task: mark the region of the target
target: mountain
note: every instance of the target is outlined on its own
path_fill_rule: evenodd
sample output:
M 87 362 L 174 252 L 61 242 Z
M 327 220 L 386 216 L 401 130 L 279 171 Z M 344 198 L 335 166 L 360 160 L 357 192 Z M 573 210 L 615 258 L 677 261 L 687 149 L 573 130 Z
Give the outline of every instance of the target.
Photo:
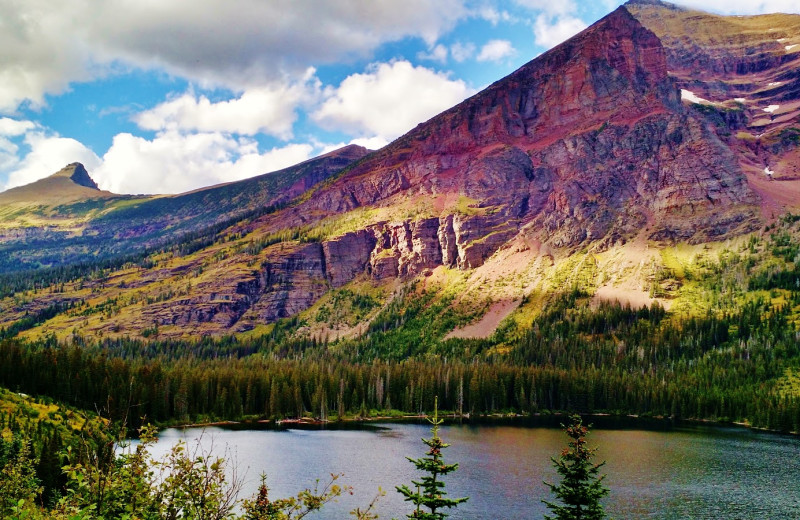
M 751 187 L 759 196 L 763 216 L 779 215 L 788 208 L 796 208 L 800 199 L 800 126 L 797 119 L 800 114 L 800 16 L 779 14 L 726 17 L 680 8 L 659 1 L 640 0 L 627 3 L 626 8 L 643 24 L 657 35 L 663 46 L 671 79 L 681 91 L 684 101 L 713 125 L 716 134 L 734 154 Z
M 377 152 L 351 147 L 274 174 L 173 197 L 100 199 L 78 229 L 38 239 L 55 263 L 115 255 L 130 248 L 161 247 L 160 251 L 109 267 L 85 269 L 70 275 L 43 272 L 21 281 L 8 277 L 0 307 L 0 324 L 26 323 L 24 334 L 33 337 L 53 331 L 62 340 L 76 334 L 180 338 L 206 336 L 281 334 L 320 339 L 364 337 L 394 328 L 413 330 L 401 308 L 416 309 L 430 321 L 412 341 L 437 341 L 452 337 L 485 337 L 505 327 L 524 329 L 555 294 L 576 289 L 595 305 L 611 299 L 638 306 L 658 304 L 675 312 L 703 313 L 712 305 L 705 281 L 719 261 L 730 266 L 730 250 L 753 255 L 742 280 L 774 261 L 775 272 L 793 273 L 788 253 L 773 257 L 766 243 L 782 215 L 800 206 L 800 179 L 796 174 L 800 136 L 800 16 L 719 17 L 658 2 L 639 0 L 622 6 L 592 26 L 470 98 L 426 122 Z M 22 264 L 38 257 L 28 242 L 4 239 L 13 261 Z M 24 283 L 52 287 L 48 293 L 18 295 Z M 796 239 L 791 219 L 786 221 L 787 241 Z
M 79 163 L 71 163 L 58 172 L 46 178 L 27 185 L 0 192 L 0 202 L 3 206 L 10 205 L 18 205 L 47 202 L 66 202 L 99 198 L 106 198 L 114 195 L 108 192 L 101 191 L 89 175 L 84 166 Z
M 45 179 L 0 193 L 0 250 L 5 253 L 5 261 L 0 261 L 0 272 L 24 269 L 44 265 L 61 265 L 152 248 L 190 234 L 200 232 L 226 222 L 269 211 L 292 200 L 314 185 L 328 178 L 369 152 L 363 147 L 350 145 L 289 168 L 236 182 L 228 183 L 173 196 L 141 196 L 117 195 L 100 190 L 82 165 L 74 163 Z
M 465 237 L 455 236 L 461 266 L 476 267 L 505 241 L 499 238 L 479 252 L 469 253 L 469 243 L 482 236 L 498 234 L 506 240 L 525 227 L 525 236 L 564 248 L 598 240 L 602 245 L 628 240 L 647 227 L 647 238 L 700 241 L 754 229 L 759 223 L 758 200 L 746 179 L 734 153 L 708 124 L 704 115 L 684 105 L 668 69 L 665 50 L 657 36 L 622 7 L 588 29 L 452 109 L 422 125 L 358 166 L 328 189 L 313 196 L 295 212 L 343 212 L 368 205 L 395 206 L 414 198 L 434 202 L 433 207 L 417 207 L 419 212 L 431 217 L 456 213 L 447 198 L 466 196 L 481 215 L 461 219 L 454 226 L 471 230 Z M 456 233 L 447 224 L 439 235 Z

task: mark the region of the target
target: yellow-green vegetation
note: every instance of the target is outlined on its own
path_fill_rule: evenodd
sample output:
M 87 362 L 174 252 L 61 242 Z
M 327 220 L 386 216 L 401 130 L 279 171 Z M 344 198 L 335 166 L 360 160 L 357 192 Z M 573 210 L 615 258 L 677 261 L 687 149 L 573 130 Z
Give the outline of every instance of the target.
M 800 367 L 796 368 L 787 368 L 784 375 L 777 383 L 776 387 L 779 394 L 783 397 L 793 398 L 795 399 L 800 398 Z
M 674 38 L 674 35 L 690 35 L 692 41 L 700 45 L 715 46 L 730 42 L 755 44 L 763 42 L 770 37 L 774 39 L 798 34 L 800 24 L 795 16 L 780 14 L 770 14 L 755 16 L 721 16 L 689 10 L 678 10 L 652 9 L 648 6 L 631 5 L 626 7 L 660 38 Z
M 322 241 L 348 233 L 357 231 L 363 229 L 368 226 L 388 219 L 389 211 L 371 207 L 361 207 L 346 213 L 325 218 L 322 221 L 302 230 L 301 234 L 305 239 L 318 241 Z
M 59 432 L 63 439 L 83 431 L 99 432 L 106 428 L 107 422 L 93 414 L 57 404 L 47 398 L 36 398 L 0 387 L 0 432 L 5 439 L 10 439 L 13 432 L 28 432 L 41 431 L 45 429 Z
M 309 318 L 310 326 L 312 330 L 320 326 L 325 329 L 352 328 L 359 324 L 368 324 L 370 318 L 374 317 L 387 298 L 386 291 L 387 289 L 369 281 L 357 281 L 349 284 L 344 287 L 330 291 L 321 298 L 309 309 L 300 314 Z
M 459 214 L 467 216 L 484 215 L 487 213 L 487 209 L 479 207 L 479 200 L 463 195 L 460 195 L 455 204 L 449 208 L 451 213 Z
M 412 221 L 423 218 L 439 217 L 434 210 L 432 201 L 428 198 L 422 197 L 414 197 L 398 200 L 380 207 L 360 207 L 345 213 L 327 217 L 316 223 L 300 230 L 299 234 L 306 240 L 323 241 L 349 233 L 358 231 L 382 222 L 401 222 Z
M 576 252 L 557 263 L 550 279 L 550 287 L 553 292 L 559 292 L 574 287 L 579 288 L 588 292 L 592 293 L 596 287 L 596 283 L 598 273 L 597 268 L 597 264 L 594 254 L 587 252 Z

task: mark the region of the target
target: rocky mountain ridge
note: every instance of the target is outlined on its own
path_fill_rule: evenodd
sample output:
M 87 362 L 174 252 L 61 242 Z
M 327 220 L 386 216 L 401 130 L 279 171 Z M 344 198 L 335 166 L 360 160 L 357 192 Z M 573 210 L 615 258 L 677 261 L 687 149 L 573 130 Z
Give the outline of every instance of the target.
M 599 295 L 628 295 L 630 301 L 650 303 L 680 285 L 665 276 L 661 249 L 680 243 L 701 244 L 733 238 L 760 229 L 775 217 L 800 205 L 799 177 L 793 175 L 800 147 L 800 63 L 793 42 L 800 37 L 800 16 L 726 18 L 678 8 L 662 2 L 638 0 L 624 5 L 586 30 L 377 152 L 351 148 L 316 174 L 302 167 L 275 188 L 237 183 L 175 198 L 162 198 L 108 214 L 85 227 L 100 237 L 113 228 L 115 237 L 130 240 L 174 226 L 175 220 L 165 219 L 178 199 L 191 208 L 217 204 L 272 206 L 224 229 L 198 251 L 157 254 L 137 266 L 126 266 L 90 282 L 19 305 L 8 300 L 0 304 L 7 323 L 60 301 L 91 302 L 91 309 L 58 318 L 49 324 L 62 332 L 82 328 L 104 335 L 137 334 L 154 325 L 166 336 L 259 332 L 281 318 L 301 316 L 317 334 L 329 333 L 321 307 L 338 291 L 357 286 L 385 304 L 404 283 L 415 279 L 439 289 L 461 285 L 452 303 L 468 313 L 501 302 L 510 311 L 535 294 L 577 286 Z M 103 227 L 143 210 L 151 213 L 137 227 Z M 267 194 L 256 201 L 241 197 L 243 192 Z M 198 217 L 187 209 L 187 221 Z

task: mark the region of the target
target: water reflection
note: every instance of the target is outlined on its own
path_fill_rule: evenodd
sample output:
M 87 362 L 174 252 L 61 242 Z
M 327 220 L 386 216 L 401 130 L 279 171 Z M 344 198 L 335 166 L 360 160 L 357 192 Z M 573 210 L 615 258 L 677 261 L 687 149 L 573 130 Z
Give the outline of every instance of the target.
M 597 460 L 606 460 L 607 485 L 612 490 L 606 502 L 608 512 L 617 519 L 645 519 L 796 518 L 800 495 L 800 439 L 736 429 L 699 427 L 685 428 L 671 426 L 662 431 L 626 429 L 594 429 L 589 439 L 598 449 Z M 355 487 L 355 493 L 328 507 L 315 518 L 347 519 L 349 510 L 367 505 L 380 487 L 388 492 L 378 508 L 381 518 L 403 517 L 410 509 L 393 487 L 419 477 L 405 456 L 420 457 L 425 449 L 419 438 L 430 436 L 428 425 L 391 422 L 378 429 L 276 430 L 238 430 L 205 428 L 201 442 L 208 447 L 212 441 L 218 454 L 227 445 L 241 473 L 247 470 L 244 497 L 256 490 L 261 472 L 267 473 L 272 497 L 288 496 L 333 473 L 345 473 L 344 481 Z M 447 491 L 452 497 L 469 496 L 470 500 L 458 508 L 458 518 L 497 519 L 541 518 L 546 510 L 540 500 L 550 496 L 544 482 L 558 480 L 549 458 L 558 454 L 567 440 L 558 428 L 453 424 L 442 427 L 441 437 L 452 446 L 445 451 L 446 462 L 460 462 L 460 468 L 447 479 Z M 196 439 L 202 429 L 162 431 L 153 455 L 162 455 L 179 439 Z

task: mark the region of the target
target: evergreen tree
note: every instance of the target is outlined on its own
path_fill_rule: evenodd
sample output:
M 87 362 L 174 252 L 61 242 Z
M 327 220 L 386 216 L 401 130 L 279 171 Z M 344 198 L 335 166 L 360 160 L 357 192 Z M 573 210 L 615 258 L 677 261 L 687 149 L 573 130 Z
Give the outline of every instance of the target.
M 411 481 L 416 487 L 416 491 L 410 489 L 407 485 L 397 486 L 396 490 L 404 496 L 404 500 L 412 502 L 415 506 L 414 511 L 406 517 L 412 519 L 435 520 L 444 519 L 447 515 L 441 512 L 441 508 L 451 508 L 468 500 L 468 497 L 452 499 L 446 498 L 445 483 L 439 478 L 458 469 L 458 464 L 445 464 L 442 458 L 442 450 L 449 446 L 438 436 L 438 430 L 443 421 L 438 418 L 438 398 L 435 399 L 433 419 L 428 419 L 433 426 L 431 439 L 421 439 L 429 448 L 425 457 L 414 459 L 407 457 L 409 461 L 415 465 L 417 469 L 426 473 L 420 481 Z M 421 510 L 422 507 L 426 508 L 428 512 Z
M 573 414 L 564 430 L 571 440 L 558 458 L 552 458 L 553 464 L 562 479 L 560 484 L 556 485 L 544 482 L 563 505 L 543 500 L 554 516 L 544 516 L 550 520 L 600 520 L 607 517 L 599 500 L 609 493 L 603 484 L 604 475 L 598 476 L 599 469 L 606 463 L 592 464 L 592 458 L 597 448 L 587 448 L 585 437 L 590 431 L 582 423 L 580 416 Z

